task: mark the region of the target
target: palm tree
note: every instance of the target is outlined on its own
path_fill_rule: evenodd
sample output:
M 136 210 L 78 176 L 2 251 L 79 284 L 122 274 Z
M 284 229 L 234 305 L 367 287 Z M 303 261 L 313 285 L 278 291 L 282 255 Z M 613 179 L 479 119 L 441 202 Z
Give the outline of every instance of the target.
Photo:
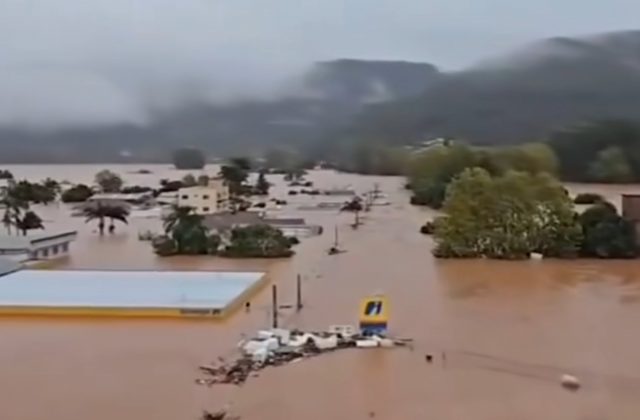
M 166 233 L 168 234 L 173 231 L 174 227 L 178 224 L 185 221 L 186 218 L 192 213 L 193 209 L 192 207 L 184 206 L 180 206 L 174 205 L 170 213 L 164 217 L 163 222 L 163 226 Z
M 35 212 L 31 211 L 27 211 L 22 217 L 18 217 L 15 221 L 15 227 L 22 232 L 25 237 L 27 234 L 28 230 L 40 229 L 44 229 L 42 220 Z
M 109 218 L 111 222 L 110 224 L 109 231 L 111 234 L 115 230 L 114 221 L 117 220 L 128 224 L 127 216 L 129 215 L 129 210 L 123 206 L 115 205 L 104 205 L 98 201 L 94 206 L 94 204 L 88 205 L 83 208 L 83 214 L 86 218 L 85 222 L 87 223 L 94 220 L 98 220 L 98 227 L 100 235 L 104 235 L 105 223 L 105 219 Z
M 115 224 L 114 226 L 115 221 L 119 221 L 125 224 L 128 224 L 128 217 L 130 213 L 129 209 L 125 207 L 121 206 L 108 206 L 107 209 L 106 215 L 110 220 L 109 233 L 113 233 L 115 230 Z
M 4 192 L 0 202 L 4 207 L 4 212 L 2 222 L 7 230 L 7 232 L 10 236 L 11 232 L 11 227 L 16 225 L 16 221 L 20 218 L 22 211 L 28 209 L 28 204 L 14 195 L 10 189 Z
M 172 212 L 164 218 L 164 228 L 167 235 L 172 238 L 175 243 L 178 254 L 195 254 L 206 253 L 207 247 L 207 229 L 203 223 L 204 217 L 194 213 L 192 207 L 182 207 L 174 206 Z

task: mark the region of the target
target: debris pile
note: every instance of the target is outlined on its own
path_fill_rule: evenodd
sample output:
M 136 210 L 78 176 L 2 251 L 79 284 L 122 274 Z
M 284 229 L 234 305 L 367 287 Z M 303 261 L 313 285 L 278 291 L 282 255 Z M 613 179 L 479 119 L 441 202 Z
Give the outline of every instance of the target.
M 410 345 L 412 341 L 408 339 L 392 339 L 376 335 L 368 336 L 354 333 L 355 329 L 349 326 L 333 326 L 328 331 L 312 333 L 295 330 L 276 329 L 259 331 L 256 337 L 239 343 L 241 356 L 227 364 L 223 359 L 218 365 L 208 365 L 200 366 L 200 370 L 209 377 L 195 380 L 197 384 L 211 386 L 217 384 L 243 385 L 250 376 L 256 376 L 260 370 L 270 366 L 279 366 L 295 362 L 322 354 L 348 348 L 375 348 L 379 347 L 388 348 Z
M 202 416 L 201 417 L 202 420 L 239 420 L 239 417 L 234 416 L 230 417 L 228 416 L 226 411 L 220 411 L 213 413 L 209 413 L 211 412 L 204 411 Z

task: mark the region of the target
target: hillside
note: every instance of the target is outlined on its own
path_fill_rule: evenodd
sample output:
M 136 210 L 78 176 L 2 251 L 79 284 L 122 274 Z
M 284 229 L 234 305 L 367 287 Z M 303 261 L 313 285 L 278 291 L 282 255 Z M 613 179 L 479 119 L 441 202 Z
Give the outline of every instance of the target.
M 626 118 L 635 119 L 640 118 L 640 30 L 579 38 L 555 38 L 537 43 L 505 56 L 485 61 L 464 71 L 445 75 L 419 97 L 370 107 L 341 137 L 365 139 L 372 138 L 389 142 L 403 143 L 444 136 L 464 139 L 477 143 L 513 143 L 542 139 L 555 129 L 592 119 Z
M 440 75 L 437 69 L 430 64 L 382 61 L 340 60 L 315 64 L 307 73 L 300 76 L 297 84 L 277 100 L 246 102 L 225 106 L 194 104 L 170 114 L 161 115 L 147 127 L 123 126 L 89 129 L 69 129 L 52 132 L 29 132 L 17 130 L 0 130 L 0 160 L 7 162 L 82 162 L 105 161 L 166 161 L 172 149 L 184 145 L 201 147 L 211 155 L 220 156 L 245 153 L 249 150 L 258 153 L 275 145 L 289 145 L 301 147 L 317 139 L 324 133 L 346 124 L 367 105 L 398 99 L 421 92 L 431 85 Z

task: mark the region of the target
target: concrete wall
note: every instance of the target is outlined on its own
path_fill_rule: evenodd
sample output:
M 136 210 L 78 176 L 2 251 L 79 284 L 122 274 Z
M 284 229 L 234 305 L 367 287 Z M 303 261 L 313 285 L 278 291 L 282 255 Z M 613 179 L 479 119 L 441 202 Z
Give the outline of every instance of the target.
M 178 191 L 178 206 L 185 207 L 192 207 L 197 214 L 212 214 L 228 210 L 228 192 L 225 187 L 220 191 L 217 186 L 210 186 L 204 187 L 195 187 L 183 188 Z

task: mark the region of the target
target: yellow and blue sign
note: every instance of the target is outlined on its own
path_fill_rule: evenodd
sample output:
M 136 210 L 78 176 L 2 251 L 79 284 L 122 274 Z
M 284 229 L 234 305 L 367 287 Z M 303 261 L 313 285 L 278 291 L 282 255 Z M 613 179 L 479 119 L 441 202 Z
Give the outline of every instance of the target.
M 371 296 L 363 299 L 360 306 L 359 319 L 360 329 L 363 334 L 378 334 L 385 333 L 387 330 L 389 315 L 389 308 L 388 299 L 384 296 L 379 295 L 377 296 Z

